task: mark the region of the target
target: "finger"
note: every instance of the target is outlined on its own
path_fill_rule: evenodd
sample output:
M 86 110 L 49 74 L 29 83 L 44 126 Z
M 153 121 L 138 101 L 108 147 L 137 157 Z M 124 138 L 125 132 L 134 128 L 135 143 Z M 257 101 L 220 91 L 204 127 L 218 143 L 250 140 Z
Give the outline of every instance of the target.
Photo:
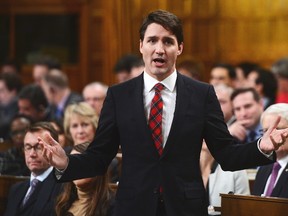
M 278 125 L 281 119 L 280 115 L 279 117 L 278 115 L 277 118 L 271 122 L 270 126 L 268 127 L 267 134 L 271 134 L 272 131 L 277 128 Z
M 57 141 L 53 139 L 51 135 L 49 133 L 45 133 L 44 136 L 46 140 L 51 146 L 56 145 L 60 145 Z
M 280 146 L 280 144 L 276 142 L 273 136 L 271 135 L 270 134 L 270 139 L 273 145 L 275 150 L 277 150 Z

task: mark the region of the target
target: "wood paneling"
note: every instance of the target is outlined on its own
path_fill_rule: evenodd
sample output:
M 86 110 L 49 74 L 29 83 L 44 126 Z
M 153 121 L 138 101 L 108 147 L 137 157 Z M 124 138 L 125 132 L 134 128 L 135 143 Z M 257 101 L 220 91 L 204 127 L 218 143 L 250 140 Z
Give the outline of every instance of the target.
M 209 77 L 209 67 L 216 62 L 226 62 L 235 64 L 245 60 L 257 62 L 264 66 L 268 67 L 279 58 L 288 55 L 288 0 L 276 0 L 272 1 L 260 0 L 186 0 L 180 1 L 160 0 L 45 0 L 15 0 L 11 1 L 0 0 L 0 13 L 20 14 L 39 13 L 61 13 L 74 12 L 80 15 L 80 21 L 79 64 L 64 66 L 71 79 L 72 88 L 81 92 L 84 85 L 95 80 L 104 82 L 110 85 L 115 83 L 113 71 L 114 64 L 120 56 L 126 53 L 132 53 L 139 54 L 139 28 L 143 18 L 148 12 L 157 9 L 169 10 L 181 18 L 183 23 L 184 37 L 184 51 L 179 60 L 189 57 L 193 57 L 202 60 L 208 69 L 205 77 Z M 15 55 L 12 42 L 11 49 L 10 56 Z M 24 78 L 28 81 L 32 79 Z

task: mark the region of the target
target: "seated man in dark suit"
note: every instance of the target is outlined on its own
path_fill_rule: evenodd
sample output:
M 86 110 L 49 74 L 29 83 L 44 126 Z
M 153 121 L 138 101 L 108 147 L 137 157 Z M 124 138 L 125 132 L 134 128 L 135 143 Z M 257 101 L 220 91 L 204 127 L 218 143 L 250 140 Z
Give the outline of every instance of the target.
M 31 172 L 31 176 L 29 180 L 13 185 L 10 190 L 8 198 L 8 202 L 5 214 L 5 216 L 22 216 L 26 215 L 29 216 L 46 216 L 55 215 L 55 209 L 54 204 L 56 198 L 60 191 L 61 184 L 57 183 L 56 182 L 52 172 L 52 168 L 43 157 L 42 154 L 43 147 L 39 144 L 37 138 L 42 135 L 48 133 L 55 139 L 58 139 L 58 134 L 50 124 L 45 122 L 40 122 L 33 125 L 28 129 L 24 139 L 24 149 L 26 164 Z
M 283 145 L 276 151 L 277 159 L 275 163 L 260 167 L 257 173 L 253 188 L 253 195 L 263 195 L 267 196 L 276 197 L 288 198 L 288 141 L 286 141 L 284 145 Z M 269 125 L 273 119 L 277 118 L 277 116 L 281 116 L 281 120 L 278 126 L 279 129 L 288 127 L 288 118 L 287 114 L 288 110 L 288 104 L 284 103 L 280 103 L 269 106 L 262 115 L 261 120 L 264 132 L 266 131 Z

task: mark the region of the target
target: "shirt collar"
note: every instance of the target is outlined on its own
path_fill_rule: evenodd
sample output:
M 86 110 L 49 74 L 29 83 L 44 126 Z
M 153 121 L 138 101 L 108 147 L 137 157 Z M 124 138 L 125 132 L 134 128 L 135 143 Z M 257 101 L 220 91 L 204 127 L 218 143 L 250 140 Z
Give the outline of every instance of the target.
M 173 92 L 175 88 L 176 84 L 177 74 L 176 70 L 166 78 L 159 83 L 161 83 L 165 86 L 165 88 L 169 90 L 171 92 Z M 150 92 L 153 88 L 159 81 L 151 76 L 144 70 L 144 87 L 145 91 Z
M 49 167 L 46 171 L 44 171 L 41 175 L 35 176 L 31 173 L 30 180 L 31 181 L 36 178 L 38 180 L 41 182 L 43 182 L 52 171 L 53 169 L 53 167 Z
M 286 167 L 286 166 L 288 162 L 288 155 L 276 161 L 282 166 L 280 167 Z

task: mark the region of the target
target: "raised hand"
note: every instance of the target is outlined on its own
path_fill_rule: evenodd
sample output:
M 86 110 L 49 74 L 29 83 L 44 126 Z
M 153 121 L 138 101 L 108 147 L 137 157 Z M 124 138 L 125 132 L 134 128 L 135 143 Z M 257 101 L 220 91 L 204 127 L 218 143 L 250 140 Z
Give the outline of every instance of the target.
M 270 153 L 273 151 L 278 150 L 279 147 L 284 144 L 288 136 L 288 128 L 284 129 L 276 129 L 281 118 L 279 115 L 275 120 L 276 121 L 271 122 L 271 124 L 267 131 L 264 134 L 260 143 L 260 149 L 265 153 Z
M 52 166 L 60 170 L 66 169 L 68 165 L 68 158 L 64 150 L 60 144 L 51 137 L 49 133 L 46 133 L 45 132 L 44 137 L 38 137 L 38 140 L 39 144 L 43 145 L 43 156 L 50 164 Z

